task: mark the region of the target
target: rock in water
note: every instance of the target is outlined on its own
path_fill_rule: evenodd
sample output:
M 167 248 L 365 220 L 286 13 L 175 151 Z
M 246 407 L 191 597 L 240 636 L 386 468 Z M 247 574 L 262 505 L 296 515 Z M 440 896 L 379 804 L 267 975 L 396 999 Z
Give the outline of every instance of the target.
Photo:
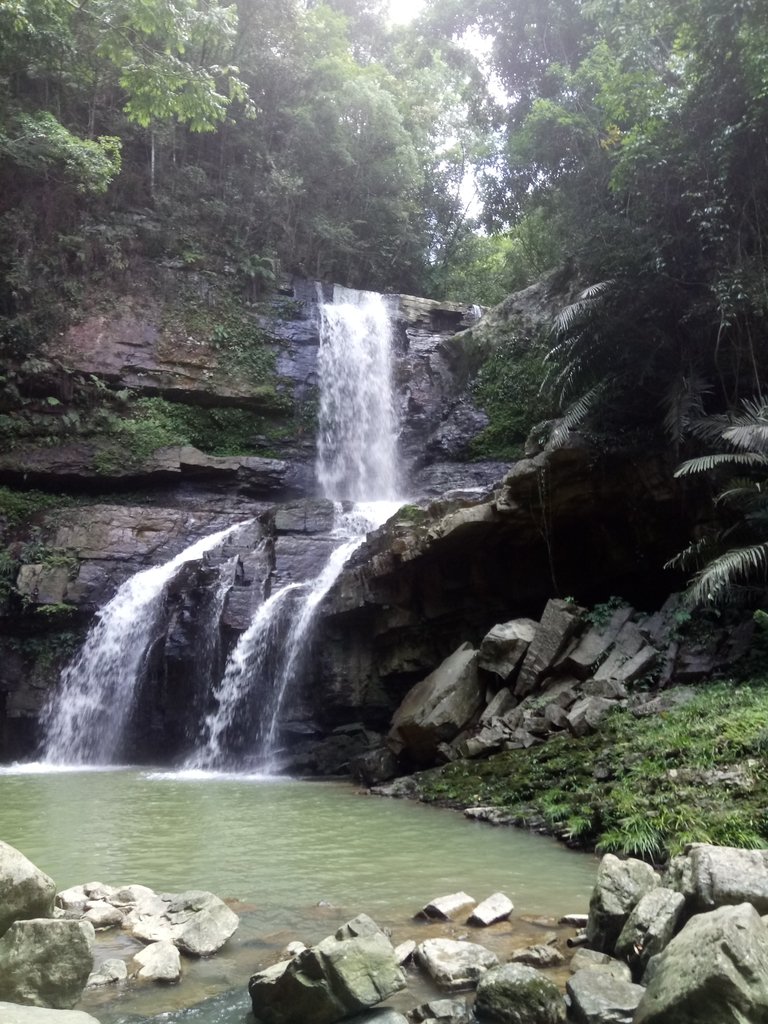
M 476 902 L 473 897 L 462 891 L 435 898 L 422 908 L 417 917 L 421 917 L 426 919 L 448 921 L 475 906 Z
M 734 907 L 725 907 L 694 916 L 661 953 L 650 961 L 646 977 L 648 984 L 634 1019 L 635 1024 L 768 1024 L 768 930 L 753 906 L 747 903 Z
M 442 938 L 428 939 L 418 945 L 415 956 L 418 961 L 439 987 L 448 990 L 459 990 L 473 987 L 484 973 L 499 963 L 497 956 L 482 945 Z
M 340 940 L 331 936 L 289 961 L 285 961 L 253 976 L 249 985 L 254 1017 L 261 1024 L 329 1024 L 374 1006 L 406 986 L 405 977 L 396 962 L 392 945 L 382 933 Z
M 69 1009 L 77 1003 L 93 968 L 92 946 L 95 936 L 93 927 L 88 922 L 50 919 L 33 919 L 15 922 L 0 940 L 0 998 L 12 1002 L 44 1007 Z
M 556 985 L 534 968 L 515 964 L 508 964 L 489 971 L 478 983 L 475 1009 L 479 1019 L 489 1020 L 503 1024 L 560 1024 L 565 1021 L 565 1003 Z
M 181 965 L 179 951 L 171 941 L 159 941 L 149 945 L 134 956 L 133 963 L 138 969 L 135 974 L 139 979 L 147 981 L 177 982 L 181 975 Z
M 503 893 L 497 892 L 484 900 L 476 907 L 468 919 L 468 923 L 479 926 L 488 926 L 508 918 L 514 909 L 512 901 Z
M 198 956 L 208 956 L 219 950 L 239 926 L 239 918 L 220 898 L 209 892 L 201 891 L 189 891 L 173 897 L 167 909 L 167 916 L 171 924 L 173 941 L 178 948 L 187 953 Z
M 55 883 L 20 852 L 5 842 L 0 841 L 0 936 L 6 931 L 15 920 L 48 917 L 52 916 L 55 893 Z

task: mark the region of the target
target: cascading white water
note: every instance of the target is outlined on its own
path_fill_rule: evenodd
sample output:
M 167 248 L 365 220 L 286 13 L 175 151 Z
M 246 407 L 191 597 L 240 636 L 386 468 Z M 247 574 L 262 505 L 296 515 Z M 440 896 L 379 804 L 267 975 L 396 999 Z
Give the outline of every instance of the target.
M 374 293 L 334 287 L 334 303 L 320 305 L 320 343 L 318 366 L 320 396 L 316 464 L 317 478 L 324 496 L 334 500 L 370 501 L 395 499 L 398 493 L 396 422 L 392 388 L 391 323 L 383 297 Z
M 223 746 L 223 741 L 247 692 L 251 689 L 252 681 L 263 676 L 275 647 L 292 594 L 303 585 L 294 583 L 281 588 L 259 607 L 249 627 L 241 636 L 229 658 L 221 682 L 213 695 L 217 708 L 206 716 L 201 745 L 187 761 L 185 767 L 191 769 L 217 769 L 227 766 L 230 754 Z
M 197 559 L 219 546 L 244 524 L 237 524 L 194 542 L 167 563 L 140 571 L 123 584 L 112 599 L 99 613 L 99 620 L 91 629 L 77 657 L 63 671 L 60 683 L 43 716 L 45 732 L 42 755 L 44 761 L 56 764 L 105 764 L 114 762 L 121 737 L 133 708 L 145 654 L 155 634 L 155 625 L 166 586 L 183 564 Z

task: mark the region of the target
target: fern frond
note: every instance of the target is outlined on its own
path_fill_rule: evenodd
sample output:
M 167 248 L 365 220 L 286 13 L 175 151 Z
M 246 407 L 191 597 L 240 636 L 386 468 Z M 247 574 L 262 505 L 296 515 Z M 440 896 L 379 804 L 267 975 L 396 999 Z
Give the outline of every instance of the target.
M 666 410 L 663 423 L 666 434 L 676 445 L 681 442 L 692 421 L 702 419 L 704 413 L 703 396 L 712 391 L 712 387 L 699 374 L 693 373 L 691 375 L 674 378 L 662 401 L 662 405 Z
M 689 460 L 681 464 L 674 473 L 674 477 L 679 477 L 709 471 L 719 466 L 729 464 L 737 464 L 753 466 L 768 466 L 768 455 L 757 453 L 713 453 Z
M 698 569 L 704 562 L 710 558 L 715 549 L 715 540 L 711 537 L 707 537 L 691 542 L 689 545 L 664 564 L 664 569 Z
M 736 448 L 752 451 L 763 452 L 768 451 L 768 422 L 760 423 L 737 423 L 725 429 L 722 433 L 723 438 Z
M 554 449 L 560 448 L 565 442 L 571 430 L 581 422 L 587 415 L 592 407 L 597 396 L 602 389 L 601 385 L 596 385 L 570 406 L 566 411 L 550 435 L 549 446 Z
M 587 287 L 580 293 L 576 301 L 563 308 L 555 317 L 553 321 L 553 329 L 557 335 L 566 334 L 577 325 L 594 313 L 598 304 L 597 300 L 611 288 L 615 283 L 612 278 Z
M 764 580 L 768 571 L 768 541 L 728 551 L 711 561 L 695 578 L 687 592 L 691 601 L 696 604 L 721 603 L 729 598 L 730 591 L 757 576 Z

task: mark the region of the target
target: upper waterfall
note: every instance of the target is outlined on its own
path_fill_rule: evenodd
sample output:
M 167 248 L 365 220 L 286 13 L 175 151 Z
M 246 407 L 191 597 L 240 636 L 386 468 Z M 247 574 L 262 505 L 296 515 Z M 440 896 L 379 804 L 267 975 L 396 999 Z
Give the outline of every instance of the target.
M 320 303 L 319 401 L 316 472 L 323 495 L 333 500 L 374 501 L 395 499 L 399 491 L 397 456 L 397 420 L 393 398 L 391 344 L 392 334 L 390 319 L 383 297 L 377 293 L 354 290 L 335 285 L 333 303 Z

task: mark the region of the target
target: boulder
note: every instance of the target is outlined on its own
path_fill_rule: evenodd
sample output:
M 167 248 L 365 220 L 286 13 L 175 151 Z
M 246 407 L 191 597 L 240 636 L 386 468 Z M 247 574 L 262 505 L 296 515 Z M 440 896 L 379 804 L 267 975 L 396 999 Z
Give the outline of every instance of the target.
M 573 956 L 569 966 L 572 973 L 574 973 L 588 969 L 601 971 L 608 974 L 617 979 L 627 982 L 632 982 L 632 972 L 627 964 L 606 954 L 586 948 L 579 948 Z
M 524 696 L 536 690 L 555 662 L 564 651 L 572 637 L 577 633 L 582 623 L 583 609 L 578 606 L 560 599 L 551 599 L 546 605 L 539 625 L 521 666 L 514 692 L 518 696 Z
M 100 1024 L 95 1018 L 88 1014 L 80 1011 L 47 1009 L 34 1006 L 24 1006 L 0 1001 L 0 1021 L 4 1024 Z
M 565 1003 L 556 985 L 533 967 L 515 964 L 506 964 L 487 972 L 478 982 L 475 1010 L 480 1021 L 488 1020 L 505 1024 L 560 1024 L 565 1021 Z
M 592 968 L 578 971 L 566 982 L 566 989 L 571 1001 L 570 1016 L 576 1024 L 632 1024 L 635 1012 L 644 992 L 642 987 L 612 976 L 609 972 Z
M 12 1002 L 59 1009 L 71 1009 L 79 999 L 93 967 L 92 949 L 95 932 L 90 924 L 80 921 L 45 919 L 15 921 L 0 940 L 0 999 Z
M 394 714 L 389 739 L 390 744 L 395 749 L 404 750 L 418 762 L 432 763 L 439 744 L 453 739 L 469 725 L 484 703 L 477 672 L 477 652 L 468 644 L 463 644 L 428 676 L 410 690 Z
M 480 715 L 479 722 L 482 725 L 490 723 L 494 718 L 503 717 L 516 706 L 517 700 L 508 687 L 502 687 L 490 700 Z
M 518 619 L 496 625 L 482 638 L 478 656 L 478 666 L 498 676 L 506 682 L 512 676 L 524 657 L 535 635 L 538 624 L 530 619 Z
M 96 988 L 126 980 L 128 975 L 127 966 L 124 960 L 116 958 L 111 958 L 102 962 L 96 971 L 95 971 L 88 977 L 86 988 Z
M 83 919 L 89 921 L 93 926 L 95 930 L 104 930 L 112 927 L 121 926 L 124 920 L 124 915 L 121 910 L 102 900 L 96 901 L 89 901 Z
M 173 941 L 178 948 L 187 953 L 198 956 L 208 956 L 220 949 L 236 930 L 239 924 L 239 918 L 220 898 L 207 891 L 189 891 L 173 897 L 167 908 L 167 917 L 172 927 Z
M 417 945 L 415 940 L 409 939 L 398 944 L 394 949 L 394 952 L 397 963 L 402 966 L 413 957 Z
M 335 938 L 340 941 L 361 936 L 382 935 L 389 940 L 387 933 L 383 931 L 369 915 L 361 913 L 341 926 L 335 934 Z
M 633 610 L 629 605 L 614 609 L 608 622 L 600 626 L 594 625 L 583 634 L 574 648 L 567 653 L 560 667 L 582 679 L 588 678 L 596 667 L 603 661 L 622 628 L 633 614 Z
M 177 982 L 181 975 L 181 963 L 179 951 L 171 941 L 158 941 L 147 946 L 133 957 L 133 964 L 136 969 L 134 973 L 141 980 L 148 981 Z
M 766 1024 L 768 1020 L 768 931 L 754 907 L 749 904 L 726 906 L 693 917 L 662 953 L 650 961 L 646 977 L 648 984 L 637 1010 L 633 1024 Z
M 509 962 L 522 964 L 541 969 L 559 966 L 565 962 L 564 956 L 553 946 L 545 944 L 538 944 L 513 951 L 508 958 Z
M 670 889 L 660 886 L 645 894 L 631 912 L 618 938 L 615 949 L 616 956 L 625 960 L 633 966 L 636 976 L 641 977 L 650 958 L 663 950 L 674 935 L 685 901 L 683 895 Z
M 48 917 L 52 916 L 55 893 L 55 883 L 19 851 L 5 842 L 0 841 L 0 935 L 4 934 L 14 921 L 33 918 Z
M 80 912 L 84 912 L 89 898 L 86 894 L 82 885 L 71 887 L 56 894 L 55 899 L 55 906 L 66 911 Z
M 423 907 L 417 916 L 434 920 L 450 920 L 474 906 L 476 902 L 474 898 L 463 892 L 459 892 L 436 898 Z
M 487 926 L 506 919 L 510 916 L 514 908 L 512 901 L 503 893 L 496 892 L 477 905 L 468 919 L 468 923 L 477 926 Z
M 434 999 L 415 1008 L 408 1014 L 413 1024 L 449 1024 L 469 1024 L 475 1020 L 471 1010 L 464 999 L 453 998 L 444 998 L 440 999 Z
M 596 884 L 591 897 L 587 930 L 587 944 L 600 952 L 613 953 L 616 942 L 632 910 L 646 893 L 660 884 L 659 878 L 650 865 L 632 858 L 621 860 L 613 854 L 606 854 L 599 865 Z
M 485 756 L 502 749 L 508 737 L 508 733 L 501 719 L 494 719 L 483 726 L 479 731 L 468 737 L 455 743 L 454 748 L 459 757 L 470 758 Z
M 498 957 L 482 945 L 445 938 L 427 939 L 417 946 L 415 957 L 419 963 L 440 988 L 454 991 L 473 987 L 481 976 L 492 967 L 499 966 Z
M 352 759 L 350 763 L 350 769 L 353 777 L 365 786 L 374 786 L 387 781 L 395 777 L 399 769 L 399 763 L 397 757 L 389 748 L 382 746 L 365 752 Z
M 707 910 L 726 905 L 735 905 L 745 902 L 751 903 L 761 914 L 768 913 L 768 850 L 753 850 L 714 846 L 706 844 L 692 844 L 687 847 L 685 856 L 673 859 L 668 872 L 668 884 L 684 895 L 693 912 Z
M 593 732 L 598 728 L 599 724 L 606 715 L 617 706 L 615 701 L 596 696 L 586 696 L 576 701 L 566 718 L 568 728 L 574 736 L 581 737 Z
M 254 1017 L 263 1024 L 331 1024 L 343 1018 L 370 1008 L 405 987 L 405 979 L 396 961 L 391 943 L 382 933 L 339 941 L 331 936 L 289 961 L 284 961 L 253 976 L 249 985 Z

